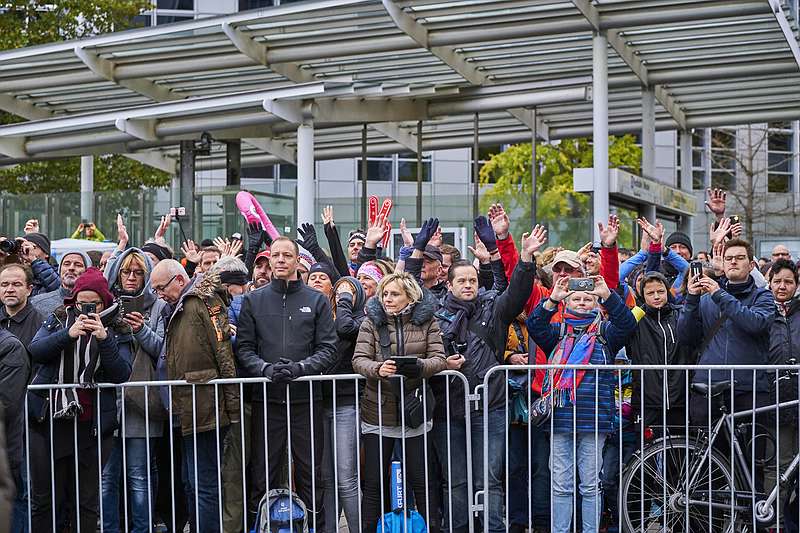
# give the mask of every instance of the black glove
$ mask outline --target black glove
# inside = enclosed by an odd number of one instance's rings
[[[260,249],[264,241],[264,237],[265,233],[261,227],[260,223],[254,222],[249,224],[247,230],[248,244],[248,250],[252,250],[256,252]]]
[[[273,373],[273,382],[278,383],[285,383],[303,375],[303,367],[301,363],[291,361],[285,358],[281,358],[279,363],[275,364],[275,369]]]
[[[305,249],[310,251],[319,246],[315,229],[313,225],[309,223],[304,223],[297,230],[298,235],[302,238],[302,241],[298,240],[298,243]]]
[[[496,240],[496,236],[488,220],[485,216],[479,216],[474,219],[474,229],[480,240],[485,246],[489,253],[494,253],[498,248]]]
[[[276,365],[267,363],[263,369],[262,371],[262,375],[267,378],[271,380],[273,380],[274,371]]]
[[[419,232],[414,240],[413,246],[414,248],[423,252],[439,226],[439,222],[438,218],[431,218],[424,222]]]

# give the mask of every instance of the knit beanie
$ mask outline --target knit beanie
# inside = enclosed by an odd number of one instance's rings
[[[172,259],[173,255],[168,248],[162,246],[154,242],[148,242],[143,245],[140,249],[144,252],[150,253],[160,260],[159,261],[167,259]]]
[[[76,250],[71,250],[65,252],[61,254],[59,261],[59,268],[58,272],[60,273],[61,265],[66,257],[70,255],[80,255],[83,259],[85,268],[90,268],[93,264],[91,259],[87,253],[82,251]]]
[[[326,262],[318,262],[313,264],[309,270],[309,275],[316,273],[322,273],[326,274],[332,283],[337,277],[334,273],[332,268],[330,264]]]
[[[364,275],[370,278],[377,283],[381,283],[380,282],[384,276],[380,269],[373,262],[369,262],[361,265],[356,275]]]
[[[350,232],[348,238],[348,245],[354,240],[360,240],[364,242],[366,241],[366,234],[362,229],[357,229]]]
[[[689,250],[691,256],[693,256],[693,248],[690,237],[686,234],[679,231],[675,231],[669,236],[666,241],[666,247],[669,248],[673,244],[682,244],[686,246]]]
[[[34,244],[40,248],[47,256],[51,256],[51,245],[50,240],[45,234],[41,233],[31,233],[24,235],[24,239]]]
[[[85,291],[92,291],[98,294],[103,302],[104,308],[108,309],[112,305],[114,298],[109,289],[108,282],[101,271],[94,267],[90,267],[77,279],[70,295],[63,301],[67,305],[73,305],[79,292]]]

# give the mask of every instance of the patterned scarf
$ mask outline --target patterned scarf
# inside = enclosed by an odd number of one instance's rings
[[[562,315],[566,326],[565,334],[554,349],[550,357],[550,363],[557,365],[584,365],[589,364],[594,348],[602,318],[598,311],[593,311],[589,313],[578,313],[568,310]],[[586,370],[564,369],[557,369],[553,374],[552,380],[553,386],[551,391],[554,395],[554,406],[562,407],[575,402],[576,391],[585,375]],[[576,329],[580,331],[579,335],[574,333]],[[544,388],[549,384],[545,383]]]

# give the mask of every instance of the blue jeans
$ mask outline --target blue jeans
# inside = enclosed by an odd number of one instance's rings
[[[334,436],[333,408],[326,408],[324,412],[323,428],[325,437],[325,447],[323,453],[322,474],[324,485],[324,504],[326,529],[331,532],[338,531],[339,509],[343,509],[350,531],[355,532],[362,530],[359,524],[359,494],[358,471],[359,466],[358,427],[358,414],[354,405],[336,405],[336,415],[335,434]],[[337,484],[338,486],[338,510],[336,505],[337,501]],[[334,445],[337,454],[334,459]]]
[[[193,533],[217,533],[221,530],[220,525],[220,488],[218,477],[221,473],[219,466],[220,462],[217,455],[218,447],[221,455],[223,448],[223,442],[228,426],[219,429],[219,441],[217,437],[217,430],[212,430],[183,436],[184,454],[184,471],[186,478],[184,482],[191,488],[191,495],[187,506]],[[195,461],[197,468],[195,481]],[[196,457],[195,454],[195,437],[196,439]]]
[[[158,475],[155,458],[155,439],[150,439],[150,467],[149,472],[150,482],[148,495],[148,479],[147,438],[125,438],[125,448],[128,492],[129,496],[130,516],[132,525],[131,533],[149,533],[153,506],[157,495]],[[123,447],[121,438],[115,436],[112,450],[102,472],[103,530],[107,533],[117,533],[126,529],[121,522],[120,511],[120,503],[123,484],[122,473],[122,459]]]
[[[508,481],[509,503],[509,522],[514,525],[528,526],[532,518],[532,524],[540,528],[549,529],[550,519],[550,505],[549,434],[542,429],[534,426],[530,426],[530,446],[528,438],[529,426],[513,424],[509,428],[509,477]],[[530,449],[530,466],[527,458]],[[527,495],[530,489],[530,501]],[[529,469],[531,478],[529,483]]]
[[[574,481],[574,469],[576,465],[580,481],[579,487],[581,498],[582,533],[597,533],[600,513],[602,506],[599,485],[599,477],[603,462],[602,454],[606,433],[598,433],[596,441],[594,431],[584,433],[553,433],[551,441],[552,503],[552,533],[569,533],[573,515]]]
[[[434,448],[442,471],[442,508],[445,521],[442,530],[466,531],[471,517],[470,506],[473,495],[467,492],[467,466],[465,449],[466,427],[464,420],[450,421],[450,457],[448,461],[448,445],[447,440],[448,422],[440,420],[434,422],[432,433]],[[505,532],[503,520],[504,494],[503,488],[504,468],[504,451],[506,420],[506,410],[501,408],[490,411],[486,418],[488,425],[488,487],[484,497],[484,508],[489,511],[484,513],[488,520],[490,532]],[[471,418],[471,443],[473,488],[476,492],[484,489],[483,455],[484,451],[484,417],[481,411],[473,411]],[[452,519],[450,510],[452,506]]]

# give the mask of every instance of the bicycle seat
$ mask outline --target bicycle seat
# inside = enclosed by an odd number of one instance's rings
[[[701,382],[697,383],[692,383],[691,387],[693,392],[705,397],[709,396],[714,397],[718,396],[730,390],[732,383],[729,381],[713,382],[709,388],[709,384]]]

